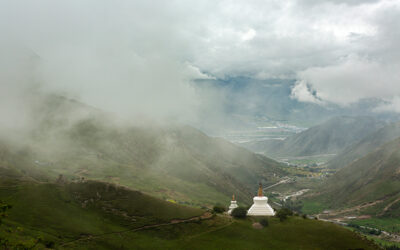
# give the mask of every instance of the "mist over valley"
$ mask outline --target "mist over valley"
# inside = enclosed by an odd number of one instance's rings
[[[0,248],[5,249],[400,249],[400,61],[400,3],[393,0],[342,1],[338,0],[316,1],[301,0],[289,1],[151,1],[6,1],[0,1],[0,193]]]

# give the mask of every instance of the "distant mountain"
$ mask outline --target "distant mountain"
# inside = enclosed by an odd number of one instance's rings
[[[319,200],[326,204],[331,208],[337,208],[350,207],[363,204],[369,204],[368,210],[362,212],[373,215],[384,216],[400,216],[400,138],[380,146],[376,151],[372,152],[341,169],[324,183],[318,190],[318,195],[312,200]]]
[[[209,205],[219,202],[227,202],[234,193],[243,204],[250,203],[259,181],[272,183],[285,173],[277,162],[260,155],[255,154],[221,139],[209,137],[198,130],[188,126],[154,124],[147,121],[141,121],[139,125],[133,125],[78,102],[55,96],[51,96],[35,101],[32,128],[23,140],[25,144],[13,147],[11,142],[3,141],[3,152],[0,156],[5,167],[13,167],[25,172],[30,178],[40,172],[40,178],[56,178],[60,173],[69,179],[77,179],[81,178],[101,180],[130,187],[164,199],[171,199],[184,204],[201,205]]]
[[[385,123],[372,117],[360,116],[355,117],[349,116],[340,116],[332,118],[321,124],[310,128],[304,131],[289,137],[284,140],[270,140],[246,143],[242,144],[245,147],[256,152],[262,152],[266,155],[275,157],[294,156],[305,156],[325,154],[336,154],[340,152],[346,147],[360,140],[367,135],[375,131],[384,126]]]
[[[363,99],[356,103],[344,107],[331,103],[326,103],[323,105],[307,102],[301,102],[291,96],[292,90],[296,83],[296,79],[255,79],[247,77],[226,77],[225,79],[203,80],[197,80],[195,85],[196,89],[200,93],[204,92],[218,97],[219,103],[208,108],[204,109],[204,113],[200,113],[201,117],[206,122],[202,125],[209,131],[218,131],[225,133],[230,130],[235,130],[256,129],[260,126],[269,126],[269,122],[278,122],[295,125],[302,127],[310,127],[321,123],[333,117],[340,116],[369,116],[388,121],[399,120],[399,114],[392,112],[374,112],[373,110],[381,105],[385,104],[382,100],[376,99]],[[213,117],[216,105],[222,111],[219,115],[224,117]]]
[[[337,169],[343,167],[375,150],[379,147],[386,143],[399,137],[400,137],[400,123],[390,123],[377,131],[364,137],[362,140],[345,148],[341,153],[336,156],[330,161],[328,163],[329,168]]]

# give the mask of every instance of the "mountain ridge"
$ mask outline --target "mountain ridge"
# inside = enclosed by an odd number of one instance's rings
[[[341,152],[343,148],[354,143],[354,141],[359,141],[365,136],[375,131],[384,126],[384,122],[368,116],[360,116],[356,117],[348,116],[338,116],[328,120],[319,125],[314,126],[306,130],[294,135],[288,137],[284,140],[269,140],[261,142],[256,142],[244,144],[242,145],[256,152],[263,152],[265,155],[274,157],[299,156],[308,156],[326,154],[336,154]]]
[[[328,162],[328,167],[334,169],[338,169],[347,165],[353,161],[362,157],[373,151],[379,147],[392,140],[400,136],[400,123],[390,123],[376,131],[364,137],[360,141],[346,147],[343,151]]]
[[[372,216],[385,217],[395,217],[400,215],[400,164],[400,137],[379,147],[374,151],[361,158],[354,161],[347,166],[340,169],[331,177],[326,180],[317,190],[319,190],[312,196],[305,199],[320,202],[327,208],[337,209],[365,204],[371,204],[368,208],[361,211],[361,214],[367,214]]]

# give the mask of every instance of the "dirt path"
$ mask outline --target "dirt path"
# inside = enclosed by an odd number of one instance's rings
[[[74,174],[80,178],[85,176],[81,175],[87,173],[88,169],[82,169],[80,170]]]
[[[185,238],[185,240],[190,240],[192,239],[203,235],[206,234],[220,230],[225,228],[229,226],[233,223],[233,219],[231,217],[229,223],[219,227],[203,232],[199,233],[195,235],[190,236]]]
[[[94,235],[90,235],[66,242],[60,244],[60,248],[75,242],[87,240],[91,240],[97,238],[98,238],[109,235],[126,233],[129,232],[136,232],[142,230],[155,228],[165,226],[173,225],[194,221],[203,220],[207,220],[212,218],[214,214],[207,212],[203,214],[204,215],[194,217],[187,219],[179,219],[171,220],[170,222],[157,224],[150,225],[146,225],[141,227],[119,231],[100,234]]]
[[[383,199],[374,201],[375,202],[366,203],[356,206],[342,210],[332,211],[328,213],[322,214],[317,214],[316,216],[319,220],[333,223],[338,224],[343,226],[347,226],[349,225],[346,219],[343,214],[346,213],[355,211],[374,206],[380,203],[387,201],[388,197]],[[362,228],[373,230],[381,230],[381,235],[374,237],[388,240],[394,242],[400,242],[400,235],[396,233],[389,232],[376,228],[365,226],[359,226]],[[387,205],[382,211],[379,215],[383,215],[388,209],[396,203],[400,201],[400,197],[395,200]],[[322,219],[321,216],[328,216]],[[358,216],[359,219],[363,216]]]
[[[264,188],[263,187],[263,191],[264,191],[275,186],[282,184],[287,183],[291,181],[292,181],[292,179],[287,177],[284,177],[284,179],[279,181],[279,182]]]
[[[292,197],[295,197],[300,196],[309,191],[311,189],[304,189],[300,190],[289,195],[284,196],[283,200],[284,202],[288,199]]]
[[[400,201],[400,197],[398,198],[394,201],[387,205],[379,215],[383,215],[388,209],[396,203]]]
[[[340,210],[334,211],[332,211],[326,214],[316,214],[317,218],[322,215],[332,216],[336,216],[342,214],[359,210],[373,206],[374,206],[385,201],[387,199],[383,199],[381,200],[377,200],[373,202],[363,204],[359,205],[353,207]]]

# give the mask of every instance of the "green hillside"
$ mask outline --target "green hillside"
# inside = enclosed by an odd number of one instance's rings
[[[382,146],[375,151],[356,161],[344,168],[340,170],[327,181],[324,186],[328,193],[334,194],[333,199],[337,205],[344,204],[355,204],[363,202],[373,201],[399,195],[400,189],[400,179],[398,178],[400,173],[399,163],[400,159],[400,139],[397,139]]]
[[[334,225],[334,224],[296,218],[291,218],[287,221],[282,223],[275,218],[269,219],[270,223],[268,227],[261,229],[254,229],[252,226],[253,220],[234,220],[232,223],[229,219],[217,217],[212,220],[175,226],[169,226],[160,228],[156,230],[149,230],[139,233],[129,233],[123,235],[123,239],[135,239],[130,241],[118,242],[120,247],[143,249],[379,249],[374,244],[364,239],[358,235],[344,228]],[[113,237],[106,236],[87,243],[87,245],[73,245],[71,246],[84,248],[93,244],[97,247],[105,242],[113,242]]]
[[[290,217],[287,221],[281,222],[275,218],[269,218],[269,226],[263,229],[254,229],[251,224],[258,219],[236,220],[222,216],[209,216],[199,217],[204,211],[174,204],[153,198],[138,192],[106,183],[94,182],[56,184],[23,182],[16,181],[14,185],[2,185],[0,189],[0,199],[13,206],[8,212],[8,216],[0,227],[0,235],[1,239],[8,238],[10,247],[18,242],[23,242],[24,246],[35,246],[34,249],[42,249],[46,246],[58,249],[260,249],[264,248],[279,249],[343,249],[352,248],[377,249],[372,243],[363,239],[356,234],[346,229],[333,224],[310,220],[299,217]]]
[[[57,232],[59,226],[63,224],[63,237],[68,238],[69,234],[73,235],[78,232],[82,234],[87,233],[102,233],[120,228],[122,225],[106,225],[103,221],[112,221],[117,222],[123,218],[125,219],[123,225],[136,227],[153,223],[167,222],[173,219],[186,218],[202,215],[205,212],[199,209],[182,206],[154,198],[137,191],[133,191],[125,188],[106,183],[89,181],[84,183],[71,183],[63,185],[51,184],[41,184],[27,183],[15,186],[0,189],[2,201],[13,206],[7,219],[11,221],[19,223],[32,228],[42,229],[49,234],[53,234]]]
[[[235,221],[231,226],[213,233],[205,234],[189,241],[185,248],[189,249],[350,249],[377,249],[372,243],[364,240],[359,236],[339,226],[329,223],[321,222],[313,220],[306,220],[296,217],[292,217],[288,221],[282,222],[275,218],[269,219],[269,226],[260,230],[255,229],[251,227],[252,220],[240,221]]]
[[[282,141],[276,140],[271,140],[248,143],[245,147],[257,152],[265,152],[265,155],[274,157],[297,156],[306,156],[330,154],[336,154],[340,152],[346,147],[360,140],[367,135],[377,130],[382,127],[384,123],[372,117],[362,117],[340,116],[331,119],[321,124],[308,129],[295,135],[289,137]]]
[[[12,185],[3,181],[0,190],[0,200],[12,206],[2,228],[3,237],[11,240],[20,240],[8,234],[10,228],[21,228],[19,235],[24,236],[28,235],[33,239],[41,237],[48,242],[67,242],[83,235],[101,234],[126,230],[133,228],[141,227],[145,225],[169,222],[173,219],[183,219],[201,215],[205,212],[199,209],[181,206],[154,198],[139,192],[116,186],[112,184],[91,181],[80,183],[53,184],[49,183],[37,183],[15,180]]]
[[[153,124],[148,121],[138,121],[133,125],[78,102],[55,96],[49,96],[42,99],[37,100],[33,110],[35,121],[33,128],[21,142],[16,143],[11,140],[3,140],[0,144],[1,157],[8,167],[16,168],[24,172],[27,178],[56,179],[60,173],[70,180],[76,180],[82,178],[105,181],[132,188],[166,200],[171,199],[179,203],[199,206],[212,205],[218,202],[227,203],[233,193],[245,204],[249,204],[260,180],[266,183],[274,183],[281,176],[286,175],[279,163],[260,155],[255,154],[219,138],[212,138],[189,126]]]
[[[366,136],[362,140],[347,147],[339,154],[327,163],[329,168],[338,169],[346,166],[353,161],[358,159],[377,149],[379,147],[388,142],[400,137],[400,123],[392,123],[385,126],[377,131]]]
[[[333,210],[323,215],[327,217],[343,218],[343,216],[350,215],[358,219],[374,218],[376,219],[370,220],[371,224],[389,231],[400,232],[397,219],[400,215],[400,138],[383,145],[373,152],[355,161],[349,165],[341,169],[319,187],[314,195],[303,200],[304,205],[303,211],[309,213],[319,213],[326,209]]]

